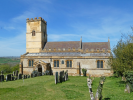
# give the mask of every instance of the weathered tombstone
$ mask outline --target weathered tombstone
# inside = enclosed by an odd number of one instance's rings
[[[31,74],[31,78],[33,78],[34,77],[32,72]]]
[[[37,77],[37,74],[35,74],[35,77]]]
[[[18,76],[18,71],[16,69],[16,76]]]
[[[62,75],[64,75],[64,71],[60,71],[60,82],[61,84],[64,80],[64,76]]]
[[[27,75],[27,78],[30,78],[30,75]]]
[[[11,81],[11,74],[8,74],[6,78],[6,81]]]
[[[22,74],[19,74],[18,77],[18,79],[22,79]]]
[[[27,75],[24,75],[24,79],[27,79]]]
[[[0,75],[0,82],[4,81],[4,75]]]
[[[66,75],[66,80],[68,80],[68,71],[67,69],[65,73]]]
[[[56,72],[55,75],[55,84],[59,83],[58,82],[58,72]]]
[[[13,71],[13,76],[15,76],[15,71]]]

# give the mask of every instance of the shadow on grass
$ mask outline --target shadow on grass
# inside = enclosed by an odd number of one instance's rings
[[[119,81],[115,83],[120,87],[125,87],[126,82],[124,81]]]
[[[110,98],[105,98],[102,100],[110,100]]]

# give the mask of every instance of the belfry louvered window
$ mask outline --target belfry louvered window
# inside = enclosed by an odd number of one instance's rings
[[[32,36],[35,36],[35,31],[33,30],[32,32]]]
[[[99,60],[97,62],[97,68],[103,68],[103,61]]]
[[[54,67],[59,67],[59,60],[54,60]]]

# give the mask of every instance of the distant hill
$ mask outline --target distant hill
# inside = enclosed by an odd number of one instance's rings
[[[8,64],[12,66],[15,66],[13,65],[19,64],[20,61],[20,57],[0,57],[0,65],[3,64]]]

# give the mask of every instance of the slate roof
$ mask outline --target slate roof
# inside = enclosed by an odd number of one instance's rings
[[[60,50],[65,49],[70,49],[68,48],[72,49],[75,48],[76,49],[80,49],[80,41],[68,41],[66,42],[47,42],[44,48],[44,49],[48,49],[46,50],[51,49],[62,49]],[[105,49],[105,50],[110,49],[108,45],[109,45],[108,42],[82,42],[82,49],[84,50],[88,49],[91,50],[91,49],[95,50],[100,49],[100,50]]]
[[[68,48],[73,49],[71,48],[79,49],[80,47],[80,41],[68,41],[66,42],[47,42],[44,48],[45,49],[55,49],[53,48],[58,49],[62,49],[60,50],[65,49],[70,49]]]
[[[105,49],[105,50],[109,49],[108,42],[83,42],[82,44],[83,50],[89,49],[89,50],[93,49],[94,50],[101,49],[99,50]]]

